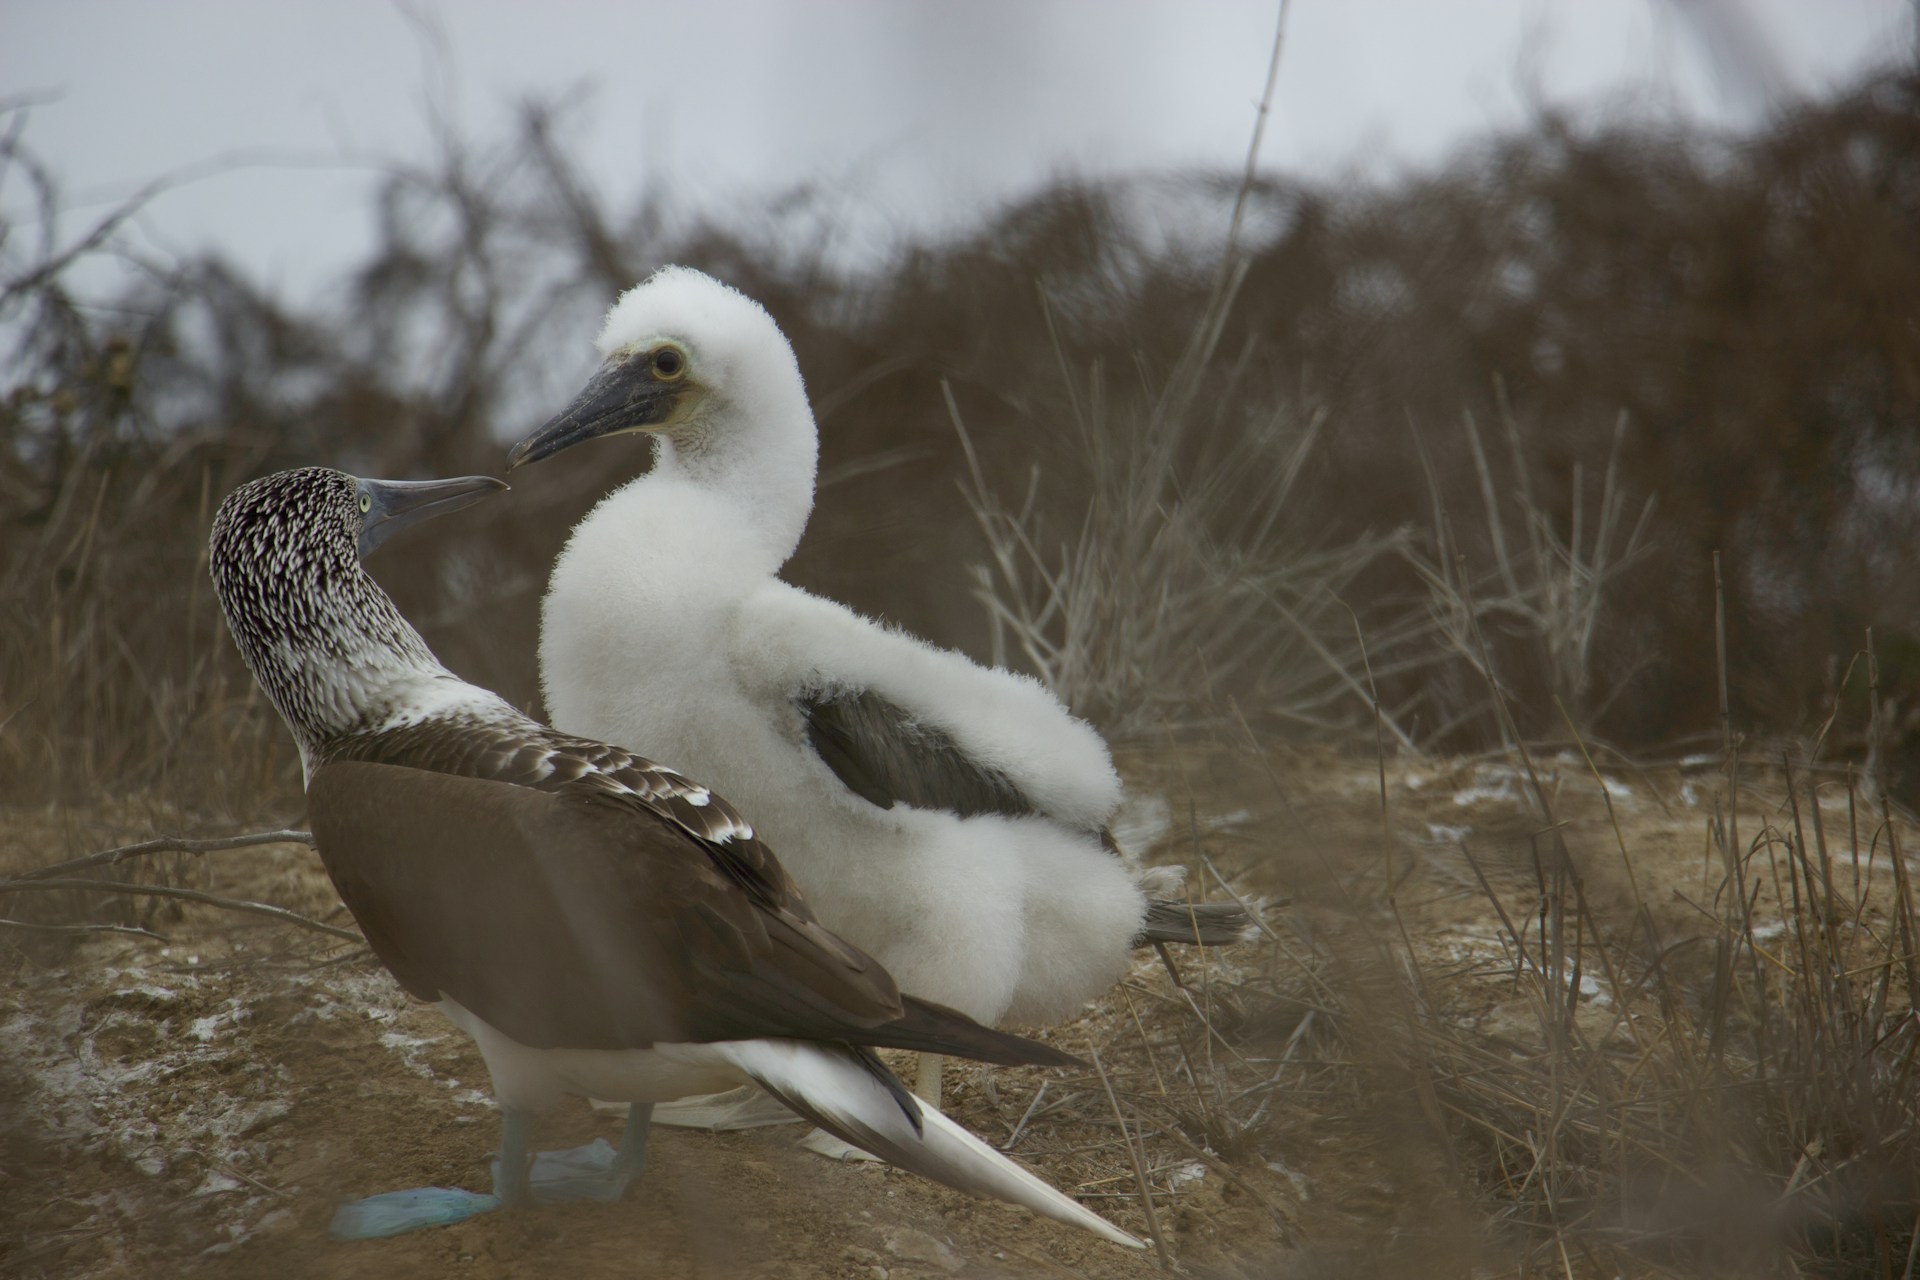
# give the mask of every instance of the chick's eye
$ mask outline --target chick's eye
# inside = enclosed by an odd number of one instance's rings
[[[664,380],[675,380],[685,373],[686,363],[684,355],[676,349],[669,347],[662,347],[651,354],[651,366],[655,375]]]
[[[370,495],[364,493],[359,496],[358,502],[359,510],[364,514],[369,512],[372,504]]]

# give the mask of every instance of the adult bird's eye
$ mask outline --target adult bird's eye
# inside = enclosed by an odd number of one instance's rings
[[[370,512],[372,502],[370,494],[362,493],[358,499],[359,510],[364,514]]]
[[[650,359],[652,371],[657,378],[668,381],[675,380],[684,375],[686,368],[686,359],[680,351],[671,347],[662,347],[653,352]]]

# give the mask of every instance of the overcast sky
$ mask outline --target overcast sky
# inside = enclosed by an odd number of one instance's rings
[[[455,0],[0,0],[0,97],[39,96],[27,135],[79,202],[105,202],[162,173],[238,154],[264,161],[167,193],[134,232],[149,250],[217,246],[262,278],[300,295],[331,279],[369,243],[366,158],[418,159],[430,153],[430,102],[481,142],[501,137],[517,100],[585,91],[568,115],[569,137],[598,188],[621,201],[657,182],[686,208],[713,208],[804,182],[824,182],[901,231],[949,224],[1060,173],[1242,163],[1278,11],[1268,0],[708,0],[702,3]],[[1828,90],[1912,46],[1908,0],[1294,0],[1264,166],[1322,177],[1430,163],[1472,136],[1523,120],[1531,98],[1592,110],[1608,107],[1737,126],[1758,121],[1768,101]]]

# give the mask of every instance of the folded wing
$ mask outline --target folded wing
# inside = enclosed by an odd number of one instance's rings
[[[879,626],[841,606],[775,581],[748,599],[736,624],[753,643],[740,645],[743,682],[770,698],[785,698],[798,710],[810,748],[847,789],[882,808],[897,804],[969,814],[1040,815],[1094,835],[1102,830],[1120,800],[1120,784],[1103,740],[1036,681],[1015,673],[982,667],[956,652],[935,648],[909,635]]]
[[[512,1039],[534,1048],[615,1049],[773,1037],[914,1049],[1006,1063],[1059,1064],[1075,1060],[1042,1044],[986,1028],[936,1005],[902,996],[878,962],[820,925],[773,855],[712,795],[695,805],[686,795],[694,785],[670,773],[653,780],[675,796],[643,796],[620,779],[655,767],[623,752],[609,767],[538,787],[354,758],[350,747],[315,770],[308,805],[323,863],[376,953],[411,994],[428,1001],[451,997]],[[697,835],[672,814],[674,797],[696,818],[718,809],[724,840]],[[564,736],[552,736],[556,759],[572,760]]]

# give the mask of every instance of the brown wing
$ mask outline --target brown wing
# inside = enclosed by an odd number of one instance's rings
[[[1077,1060],[1049,1046],[980,1025],[952,1010],[900,994],[881,964],[818,924],[766,847],[749,837],[712,846],[624,793],[576,785],[547,790],[384,763],[336,759],[317,768],[308,790],[309,814],[322,862],[375,952],[410,994],[427,1001],[449,996],[515,1040],[534,1048],[637,1049],[657,1043],[791,1037],[941,1053],[1006,1064],[1071,1065]]]
[[[547,792],[600,795],[624,802],[685,831],[732,880],[762,903],[773,906],[799,901],[801,892],[742,816],[718,795],[674,770],[609,744],[562,734],[529,720],[513,723],[437,719],[406,727],[337,740],[328,747],[325,760],[399,764],[434,772],[496,781]]]
[[[378,955],[411,994],[428,1001],[448,995],[513,1039],[533,1047],[638,1048],[660,1041],[694,1042],[769,1037],[888,1042],[884,1027],[903,1019],[903,1006],[892,980],[878,963],[820,926],[797,897],[773,905],[750,893],[687,832],[622,797],[578,789],[550,791],[387,764],[339,761],[319,767],[307,792],[317,847],[333,881]]]

